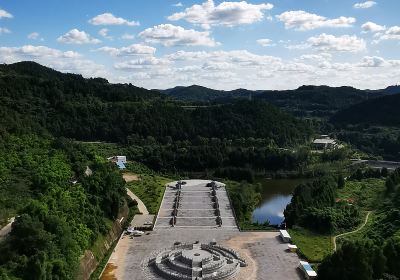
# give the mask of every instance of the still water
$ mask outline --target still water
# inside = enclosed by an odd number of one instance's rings
[[[306,179],[263,179],[258,182],[262,184],[262,199],[259,206],[254,210],[252,217],[252,222],[264,223],[267,221],[269,221],[271,225],[278,225],[282,223],[284,219],[284,215],[283,214],[284,210],[291,200],[293,192],[297,185],[309,181]]]

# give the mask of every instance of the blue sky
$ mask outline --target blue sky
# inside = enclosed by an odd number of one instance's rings
[[[220,1],[205,0],[199,1],[175,1],[165,0],[147,1],[117,0],[113,1],[89,0],[82,1],[40,0],[0,0],[0,63],[11,63],[24,60],[32,60],[64,72],[80,73],[86,77],[101,76],[113,82],[130,83],[148,88],[166,88],[181,85],[197,84],[219,89],[247,88],[252,89],[290,89],[305,84],[340,86],[344,85],[374,89],[400,83],[400,24],[398,13],[400,9],[400,1],[392,0],[338,0]]]

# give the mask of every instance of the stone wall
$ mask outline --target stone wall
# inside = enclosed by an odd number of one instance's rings
[[[101,247],[99,251],[100,255],[98,260],[94,255],[92,251],[86,250],[80,261],[80,266],[77,278],[77,280],[88,280],[93,272],[95,271],[99,263],[106,255],[109,250],[116,240],[118,240],[123,231],[123,227],[120,222],[122,218],[122,225],[126,221],[129,213],[129,209],[126,204],[125,206],[121,208],[117,219],[113,222],[112,227],[107,235],[106,234],[105,240]]]

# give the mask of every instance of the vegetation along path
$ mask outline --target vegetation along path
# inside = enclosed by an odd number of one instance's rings
[[[145,215],[149,215],[149,212],[147,208],[143,202],[133,193],[127,188],[127,192],[130,197],[137,202],[137,206],[141,214]]]
[[[373,211],[368,211],[366,216],[365,219],[364,223],[359,227],[356,230],[340,234],[333,237],[333,241],[334,249],[332,250],[336,251],[337,247],[337,246],[336,242],[337,238],[345,236],[350,235],[359,231],[365,227],[368,221],[369,216],[372,212]]]

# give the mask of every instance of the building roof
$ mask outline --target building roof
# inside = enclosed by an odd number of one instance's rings
[[[336,140],[332,139],[316,139],[312,142],[315,144],[335,144],[336,142]]]
[[[116,162],[116,163],[119,169],[126,169],[126,167],[124,163],[120,161]]]

